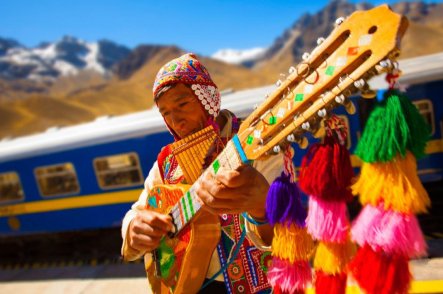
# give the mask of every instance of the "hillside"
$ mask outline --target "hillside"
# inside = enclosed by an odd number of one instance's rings
[[[179,47],[144,44],[131,50],[110,41],[101,41],[94,43],[88,43],[72,37],[66,37],[54,43],[45,43],[36,48],[25,48],[17,41],[0,38],[0,126],[0,138],[8,136],[13,137],[43,131],[49,127],[81,123],[103,115],[118,115],[146,109],[152,107],[152,96],[151,91],[156,72],[165,62],[184,53]],[[198,56],[208,68],[214,80],[221,90],[231,89],[236,90],[263,86],[275,82],[290,66],[298,63],[303,53],[312,51],[318,37],[326,37],[332,29],[336,18],[349,15],[356,10],[365,10],[371,8],[370,4],[355,4],[342,0],[332,0],[316,14],[305,14],[295,21],[293,25],[282,33],[258,60],[248,62],[247,66],[227,63],[204,56]],[[403,39],[401,59],[443,51],[443,4],[437,4],[418,2],[400,2],[392,6],[393,10],[406,15],[410,21],[409,29]],[[18,58],[24,58],[18,64],[13,63]]]
[[[301,58],[304,52],[310,52],[315,48],[318,37],[326,37],[333,29],[335,20],[339,17],[349,15],[356,10],[366,10],[372,8],[372,5],[364,3],[355,4],[342,0],[333,0],[319,12],[315,14],[305,14],[296,21],[293,26],[285,31],[274,43],[268,50],[263,58],[257,61],[253,68],[255,70],[265,72],[269,75],[277,76],[281,72],[286,73],[289,66],[296,64],[301,61]],[[402,41],[401,55],[400,58],[406,58],[435,53],[443,51],[443,20],[441,16],[443,13],[443,3],[436,4],[419,2],[400,2],[390,7],[396,12],[405,15],[409,20],[409,27]]]

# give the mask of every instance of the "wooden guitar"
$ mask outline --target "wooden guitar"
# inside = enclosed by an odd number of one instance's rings
[[[288,77],[283,81],[279,81],[276,88],[259,107],[254,110],[241,125],[238,133],[203,173],[217,174],[220,169],[236,169],[266,154],[278,153],[285,142],[295,142],[305,146],[306,140],[303,133],[309,132],[320,136],[322,121],[333,108],[342,105],[351,113],[355,111],[349,97],[352,93],[361,92],[363,97],[373,96],[365,81],[377,74],[391,71],[395,66],[395,60],[399,54],[399,43],[407,27],[408,22],[406,18],[391,11],[386,4],[367,11],[357,11],[346,19],[339,19],[335,28],[329,36],[324,40],[298,66],[290,68]],[[220,227],[218,217],[201,210],[201,206],[195,195],[194,186],[163,186],[155,186],[150,192],[147,201],[147,208],[163,213],[171,215],[176,229],[175,233],[163,239],[159,248],[152,254],[146,254],[148,278],[154,293],[197,293],[202,284],[207,272],[211,256],[220,238]]]

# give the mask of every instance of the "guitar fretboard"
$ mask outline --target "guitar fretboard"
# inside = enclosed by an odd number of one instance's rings
[[[249,163],[248,162],[239,141],[237,136],[234,136],[232,140],[229,141],[224,149],[184,195],[172,208],[170,214],[172,217],[176,230],[173,235],[177,235],[190,221],[197,213],[201,209],[202,205],[195,191],[197,183],[198,184],[202,177],[206,177],[207,174],[216,175],[221,170],[234,170],[245,164]]]

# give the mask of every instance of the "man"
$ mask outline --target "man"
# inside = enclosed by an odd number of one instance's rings
[[[251,166],[246,166],[234,171],[221,171],[214,177],[209,175],[198,182],[196,192],[205,209],[219,216],[222,227],[221,240],[213,254],[206,278],[212,280],[201,292],[216,293],[236,292],[254,293],[269,292],[269,287],[264,270],[270,257],[269,252],[263,253],[260,249],[272,242],[273,230],[266,222],[265,202],[270,182],[282,172],[282,155],[265,161],[258,160]],[[197,132],[210,125],[214,126],[223,140],[227,141],[238,131],[239,123],[236,117],[227,110],[220,111],[220,94],[206,69],[193,54],[186,54],[165,64],[158,73],[154,85],[154,98],[159,110],[175,140],[179,140]],[[148,254],[158,247],[161,239],[173,228],[171,217],[146,209],[147,193],[154,185],[184,183],[183,174],[168,145],[160,153],[145,182],[145,188],[138,200],[124,218],[122,228],[123,245],[122,254],[125,260],[134,260]],[[244,221],[248,234],[241,246],[240,253],[224,272],[217,275],[220,270],[220,263],[225,264],[229,262],[228,258],[239,241],[235,233],[241,231],[243,226],[239,225],[240,215],[243,211],[247,213]],[[253,271],[254,277],[244,274]]]

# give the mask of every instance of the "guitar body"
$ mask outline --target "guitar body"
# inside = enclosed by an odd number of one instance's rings
[[[200,210],[185,229],[183,230],[174,238],[165,237],[157,250],[157,254],[161,268],[157,270],[155,261],[151,254],[147,255],[146,269],[150,285],[153,293],[164,293],[168,292],[183,293],[197,293],[204,281],[211,257],[220,238],[220,225],[218,216],[211,214],[204,210]],[[189,185],[158,185],[151,189],[148,195],[147,202],[147,209],[166,214],[171,211],[173,205],[177,203],[189,188]]]

